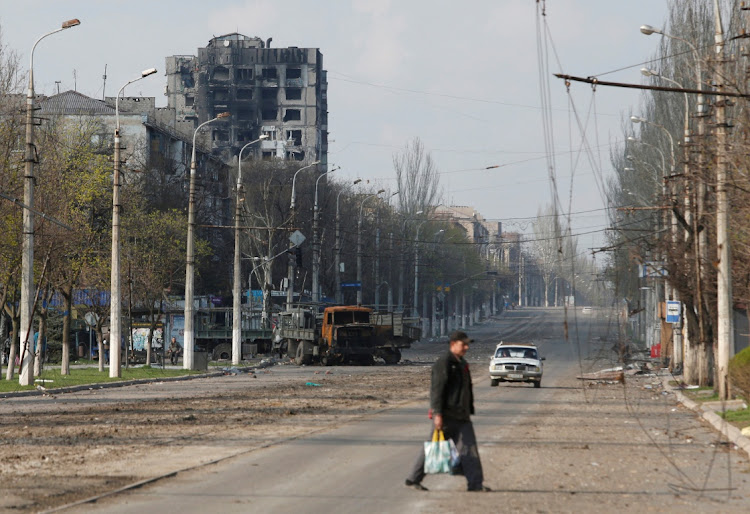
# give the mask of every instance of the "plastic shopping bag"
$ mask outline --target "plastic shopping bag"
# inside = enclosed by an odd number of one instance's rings
[[[432,440],[424,443],[425,458],[424,471],[427,474],[451,473],[451,451],[449,441],[445,441],[443,430],[434,430]]]

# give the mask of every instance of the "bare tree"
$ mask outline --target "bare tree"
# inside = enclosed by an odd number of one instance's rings
[[[418,212],[428,213],[438,204],[442,195],[440,190],[438,169],[429,152],[425,151],[424,146],[419,138],[415,137],[412,141],[407,144],[403,151],[393,156],[393,164],[396,175],[399,194],[398,199],[399,211],[407,217],[413,217]]]

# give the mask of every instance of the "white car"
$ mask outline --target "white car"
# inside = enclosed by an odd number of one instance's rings
[[[585,314],[589,314],[593,312],[592,307],[588,306],[586,306],[582,308],[582,313]]]
[[[489,371],[492,386],[497,386],[501,381],[516,382],[532,382],[535,388],[540,388],[543,372],[543,357],[540,357],[536,346],[529,343],[511,343],[501,342],[496,347],[495,352],[491,359]]]

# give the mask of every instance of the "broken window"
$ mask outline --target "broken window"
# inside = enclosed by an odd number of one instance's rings
[[[299,68],[288,68],[286,72],[286,78],[289,79],[300,79],[301,77],[301,69]]]
[[[286,94],[286,99],[289,100],[300,100],[302,96],[302,93],[300,88],[286,88],[285,92]]]
[[[275,141],[276,139],[276,131],[275,127],[262,127],[262,134],[267,136],[267,140],[270,141]]]
[[[298,109],[287,109],[285,113],[284,120],[282,121],[296,121],[301,120],[301,111]]]
[[[237,81],[251,81],[253,78],[253,68],[239,68],[235,70],[235,77]]]
[[[264,108],[262,111],[262,120],[276,120],[278,116],[277,109],[275,108]]]
[[[253,110],[248,108],[242,108],[237,110],[237,118],[241,121],[245,121],[252,120],[253,118]]]
[[[195,100],[194,96],[188,95],[186,95],[185,98],[185,104],[187,107],[191,107],[194,106]]]
[[[221,90],[215,90],[213,94],[213,97],[214,101],[219,101],[224,102],[228,100],[228,94],[227,90],[223,89],[219,89]]]
[[[255,139],[257,139],[253,137],[253,131],[250,129],[246,130],[240,130],[238,133],[237,138],[238,142],[250,141]]]
[[[286,130],[286,137],[287,143],[295,146],[300,146],[301,144],[302,130]]]
[[[229,80],[229,71],[226,67],[218,66],[213,69],[212,78],[214,80]]]
[[[271,159],[274,157],[275,157],[275,151],[263,151],[262,154],[262,158],[266,160]]]
[[[274,67],[266,67],[268,68],[263,68],[262,73],[262,78],[265,80],[273,80],[278,78],[278,73],[276,68]]]
[[[287,160],[291,160],[302,161],[305,159],[305,152],[303,151],[287,151],[286,156]]]
[[[237,92],[237,99],[240,100],[251,100],[253,96],[253,90],[251,89],[238,89]]]
[[[212,135],[214,141],[229,141],[229,132],[225,130],[214,130]]]
[[[262,99],[266,100],[273,99],[275,100],[277,97],[277,89],[275,88],[263,88],[262,91]]]

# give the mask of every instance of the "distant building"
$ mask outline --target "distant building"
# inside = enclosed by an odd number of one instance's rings
[[[236,159],[241,147],[265,133],[269,138],[248,149],[244,155],[254,154],[261,157],[327,162],[327,79],[320,50],[315,48],[270,48],[271,41],[233,33],[212,38],[204,48],[199,48],[197,57],[190,55],[177,55],[166,58],[168,108],[175,110],[175,126],[189,132],[200,124],[223,112],[231,112],[231,118],[210,125],[210,143],[214,153],[228,163]]]
[[[435,209],[434,218],[449,222],[462,229],[470,242],[475,243],[480,254],[488,260],[496,264],[500,261],[500,244],[502,240],[502,222],[489,222],[471,206],[452,206],[440,205]]]

